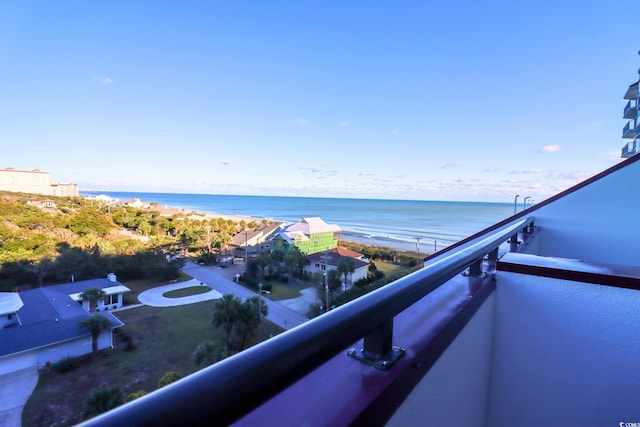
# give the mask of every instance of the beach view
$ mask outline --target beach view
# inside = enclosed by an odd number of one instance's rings
[[[636,2],[596,0],[583,4],[515,2],[335,2],[162,2],[114,0],[108,3],[23,1],[0,3],[0,140],[4,148],[0,168],[0,427],[223,426],[598,426],[636,427],[640,422],[640,340],[640,279],[637,177],[640,173],[640,81]]]

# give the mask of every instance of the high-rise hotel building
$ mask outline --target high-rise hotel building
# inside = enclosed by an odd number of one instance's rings
[[[638,130],[640,124],[638,116],[638,110],[640,102],[639,90],[640,74],[640,69],[638,70],[639,78],[634,83],[630,85],[623,98],[628,101],[624,109],[623,118],[628,120],[628,121],[623,130],[622,138],[630,140],[622,147],[621,157],[628,158],[640,152],[640,140]]]
[[[53,180],[49,173],[41,171],[37,169],[29,170],[17,170],[10,167],[5,169],[0,169],[0,190],[6,191],[55,196],[67,196],[74,197],[79,196],[78,185],[71,183],[61,183]]]

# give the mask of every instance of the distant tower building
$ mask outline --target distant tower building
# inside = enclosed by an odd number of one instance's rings
[[[638,71],[639,77],[635,83],[631,84],[624,95],[624,99],[629,100],[624,109],[624,113],[623,118],[629,120],[623,130],[622,138],[631,139],[622,149],[621,157],[628,158],[640,152],[640,139],[639,128],[640,122],[638,112],[640,105],[639,87],[640,77],[640,68]]]
[[[63,196],[78,197],[79,193],[77,184],[69,183],[61,183],[54,181],[48,173],[35,169],[28,171],[10,168],[0,169],[0,190],[6,191],[55,196]]]

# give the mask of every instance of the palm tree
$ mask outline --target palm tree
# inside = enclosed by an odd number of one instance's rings
[[[327,285],[330,292],[332,303],[334,298],[334,294],[336,290],[340,289],[341,285],[342,285],[341,274],[337,269],[329,269],[327,273]]]
[[[210,365],[219,361],[224,358],[224,350],[221,345],[217,342],[211,341],[204,341],[198,345],[192,356],[192,361],[198,366],[203,365]]]
[[[229,352],[229,347],[232,329],[241,309],[241,300],[232,294],[226,294],[221,298],[216,300],[214,304],[213,317],[212,322],[214,326],[221,327],[225,330],[226,334],[225,351],[228,356]]]
[[[293,246],[286,252],[285,259],[285,263],[289,268],[292,275],[296,269],[300,269],[304,264],[306,260],[306,257],[297,247]]]
[[[262,303],[260,296],[254,296],[244,301],[240,310],[236,330],[241,339],[242,350],[247,347],[249,338],[258,328],[262,317],[266,316],[268,313],[268,308],[266,304]]]
[[[341,272],[344,276],[344,290],[346,290],[346,286],[348,274],[355,272],[355,261],[353,258],[346,256],[342,256],[339,260],[337,264],[337,270]]]
[[[89,301],[89,311],[93,313],[96,311],[97,302],[104,298],[106,294],[102,289],[98,288],[91,288],[87,289],[80,294],[80,298],[84,301]]]
[[[85,401],[82,415],[86,419],[103,413],[124,403],[124,396],[119,386],[115,386],[113,387],[108,387],[92,391]]]
[[[92,342],[92,351],[95,353],[98,349],[98,338],[101,332],[111,330],[111,322],[105,317],[99,314],[95,314],[83,320],[78,324],[79,329],[88,328],[91,334]]]

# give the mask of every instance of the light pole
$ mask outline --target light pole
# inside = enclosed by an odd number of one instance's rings
[[[261,312],[262,289],[262,283],[259,283],[258,288],[259,286],[259,298],[258,303],[259,301],[258,320],[258,339],[260,342],[260,330],[262,313]]]
[[[329,305],[328,288],[326,271],[324,271],[323,274],[323,279],[325,291],[325,312],[328,312],[329,310]]]
[[[517,210],[517,200],[519,196],[520,195],[516,195],[514,199],[514,215],[516,214]]]
[[[422,237],[417,236],[416,238],[415,236],[416,242],[416,265],[420,264],[419,263],[419,245],[421,238]]]
[[[528,196],[524,198],[523,201],[523,210],[526,209],[526,204],[528,199],[532,199],[530,198],[532,197]]]
[[[248,261],[248,231],[246,227],[244,228],[245,236],[245,265]]]

